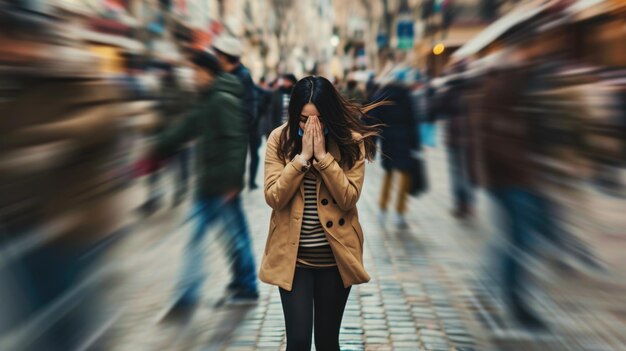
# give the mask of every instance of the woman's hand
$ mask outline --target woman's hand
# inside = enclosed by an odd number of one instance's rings
[[[300,155],[305,161],[309,161],[313,157],[314,153],[314,136],[313,121],[313,117],[308,117],[305,125],[304,132],[302,139],[302,151]]]
[[[313,145],[314,155],[315,159],[319,162],[321,160],[326,156],[325,137],[323,132],[321,126],[318,116],[309,116],[309,120],[313,119],[312,123],[313,135],[314,136],[313,141]]]

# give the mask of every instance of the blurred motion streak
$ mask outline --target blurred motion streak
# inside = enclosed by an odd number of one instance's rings
[[[450,218],[434,227],[459,226],[465,237],[454,239],[470,258],[465,265],[472,313],[493,350],[532,350],[531,345],[550,350],[626,350],[626,18],[626,0],[368,0],[0,0],[0,350],[83,350],[116,349],[114,328],[134,299],[144,300],[155,316],[170,308],[151,296],[156,290],[180,300],[187,295],[195,305],[206,290],[222,289],[222,282],[205,284],[201,269],[215,252],[228,255],[233,277],[226,290],[247,300],[264,301],[264,290],[257,291],[253,241],[257,241],[262,201],[246,203],[261,196],[257,188],[258,154],[270,132],[284,123],[293,85],[304,75],[324,75],[334,82],[345,98],[360,104],[383,100],[394,102],[373,111],[370,117],[386,124],[377,161],[384,167],[375,178],[378,203],[365,205],[379,215],[365,231],[374,238],[395,229],[392,240],[404,240],[422,229],[421,220],[437,220],[421,208],[450,205]],[[200,74],[189,58],[229,35],[240,41],[222,49],[221,61],[238,58],[222,69],[239,77],[212,72],[221,93],[235,95],[247,122],[235,135],[232,124],[206,140],[199,134],[220,131],[214,115],[225,105],[205,111],[208,125],[184,124],[208,102],[197,84]],[[207,229],[224,231],[225,249],[203,243]],[[237,174],[224,172],[229,147],[239,149]],[[181,328],[201,335],[187,343],[207,343],[201,323]],[[441,153],[447,178],[431,176]],[[247,180],[243,182],[245,165],[244,142],[251,155]],[[505,333],[519,328],[529,333],[528,340]],[[185,258],[161,254],[163,248],[187,253]],[[201,198],[203,187],[216,189],[210,201]],[[163,149],[163,135],[180,137]],[[388,213],[395,212],[394,229],[386,224]],[[220,216],[228,222],[224,228],[211,224]],[[556,336],[554,343],[540,344],[544,335]],[[138,330],[155,321],[150,318],[134,325]],[[244,320],[246,313],[239,310],[230,314]],[[428,197],[444,188],[448,196]],[[396,206],[387,206],[396,193]],[[366,245],[384,245],[374,239]],[[238,122],[227,116],[225,124]],[[202,178],[211,171],[216,178]]]

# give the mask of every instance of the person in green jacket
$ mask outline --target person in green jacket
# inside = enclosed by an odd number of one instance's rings
[[[165,132],[158,140],[155,147],[155,154],[159,157],[166,157],[176,152],[180,145],[194,139],[197,140],[196,166],[197,176],[196,193],[192,215],[197,222],[190,241],[186,249],[184,266],[173,311],[188,311],[196,305],[200,298],[200,292],[204,278],[202,242],[209,226],[213,224],[219,219],[224,220],[228,256],[231,262],[232,276],[225,302],[235,304],[255,302],[258,298],[258,294],[255,264],[248,227],[242,208],[239,194],[243,186],[248,138],[247,125],[242,107],[243,87],[236,77],[223,72],[216,58],[207,52],[196,52],[192,58],[196,83],[199,90],[198,103],[177,126]]]

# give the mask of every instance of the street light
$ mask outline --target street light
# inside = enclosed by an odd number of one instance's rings
[[[333,47],[337,47],[338,46],[340,41],[339,36],[335,34],[331,38],[331,44]]]
[[[443,43],[437,43],[433,48],[433,54],[435,55],[439,55],[443,53],[445,49],[445,47]]]

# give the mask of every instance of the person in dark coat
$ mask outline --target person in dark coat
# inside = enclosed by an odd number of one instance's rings
[[[198,139],[196,170],[197,174],[196,200],[193,207],[193,215],[198,218],[198,223],[187,248],[183,270],[183,275],[179,283],[179,295],[173,311],[178,312],[188,312],[199,302],[202,283],[204,279],[202,242],[209,226],[219,219],[225,221],[225,234],[227,234],[227,253],[232,265],[232,281],[228,287],[231,294],[228,300],[234,303],[257,300],[258,294],[255,264],[248,227],[242,207],[239,194],[243,186],[246,153],[248,141],[248,130],[241,102],[244,95],[244,89],[237,78],[222,71],[214,56],[204,52],[197,52],[192,59],[195,67],[197,84],[200,89],[199,104],[195,106],[177,127],[166,132],[160,139],[155,148],[155,154],[165,157],[177,151],[179,146],[193,139]]]
[[[379,204],[381,209],[380,220],[385,221],[394,172],[400,175],[400,184],[396,207],[397,214],[396,225],[401,228],[406,227],[407,223],[404,214],[406,210],[407,196],[411,188],[411,175],[410,170],[414,161],[415,153],[419,151],[421,145],[414,116],[413,106],[409,88],[395,81],[381,88],[374,96],[374,101],[386,100],[394,104],[381,106],[371,112],[370,116],[378,121],[387,125],[381,134],[382,164],[385,171],[385,175]]]
[[[467,98],[464,94],[468,83],[459,78],[449,81],[447,90],[437,97],[438,101],[436,113],[438,117],[446,119],[446,137],[452,192],[453,192],[454,206],[451,213],[454,217],[462,219],[474,215],[474,182],[472,175],[471,153],[472,139],[467,102]]]
[[[342,90],[342,95],[347,99],[352,102],[362,105],[367,100],[365,95],[358,86],[358,82],[355,80],[349,80],[346,85],[346,89]]]
[[[522,99],[529,85],[529,67],[517,67],[509,69],[502,69],[492,72],[485,83],[485,118],[481,118],[480,129],[481,158],[484,169],[484,186],[500,209],[500,216],[503,220],[502,229],[512,248],[505,251],[501,266],[503,270],[503,293],[512,316],[523,325],[535,329],[543,329],[547,326],[528,305],[524,298],[524,292],[529,282],[526,273],[526,269],[512,249],[529,253],[534,241],[533,236],[534,232],[545,237],[548,233],[542,220],[545,216],[543,196],[538,192],[537,165],[532,156],[534,135],[537,131],[529,115],[520,108]]]
[[[256,160],[254,163],[251,159],[249,171],[249,189],[253,190],[258,188],[256,181],[256,177],[258,169],[258,150],[261,144],[263,135],[265,135],[265,131],[269,128],[268,123],[268,115],[272,97],[272,92],[267,85],[263,76],[260,85],[255,86],[257,97],[257,115],[258,117],[256,126],[251,127],[250,134],[250,138],[251,142],[250,151],[254,158],[256,155]]]
[[[271,100],[271,104],[268,116],[270,120],[270,128],[266,131],[266,135],[269,139],[269,134],[276,128],[277,128],[287,121],[288,117],[288,107],[293,87],[297,81],[296,77],[292,74],[285,74],[280,80],[278,88],[274,92]]]
[[[159,118],[159,122],[153,133],[157,135],[165,130],[172,128],[179,122],[187,107],[187,98],[176,78],[174,68],[170,66],[165,66],[163,72],[164,74],[161,81],[161,88],[158,95],[158,99],[157,110]],[[179,205],[183,201],[188,189],[189,175],[189,157],[190,151],[188,145],[182,145],[169,162],[169,166],[176,169],[176,179],[174,197],[174,205]],[[162,174],[161,170],[154,170],[148,177],[148,198],[140,208],[144,214],[149,215],[153,213],[159,208],[162,196],[162,192],[159,188],[159,184]]]
[[[249,166],[249,186],[252,191],[258,187],[255,182],[259,161],[258,150],[261,143],[261,138],[258,131],[259,130],[258,99],[256,86],[249,71],[241,62],[241,58],[243,54],[243,49],[240,41],[233,37],[222,35],[217,38],[212,46],[223,70],[237,77],[242,84],[244,89],[243,106],[248,128],[249,138],[250,163]]]
[[[273,90],[271,83],[266,80],[266,77],[261,77],[259,83],[256,87],[257,93],[257,111],[259,122],[259,127],[258,132],[261,138],[265,135],[267,130],[270,128],[269,123],[269,117],[268,117],[272,100]]]

